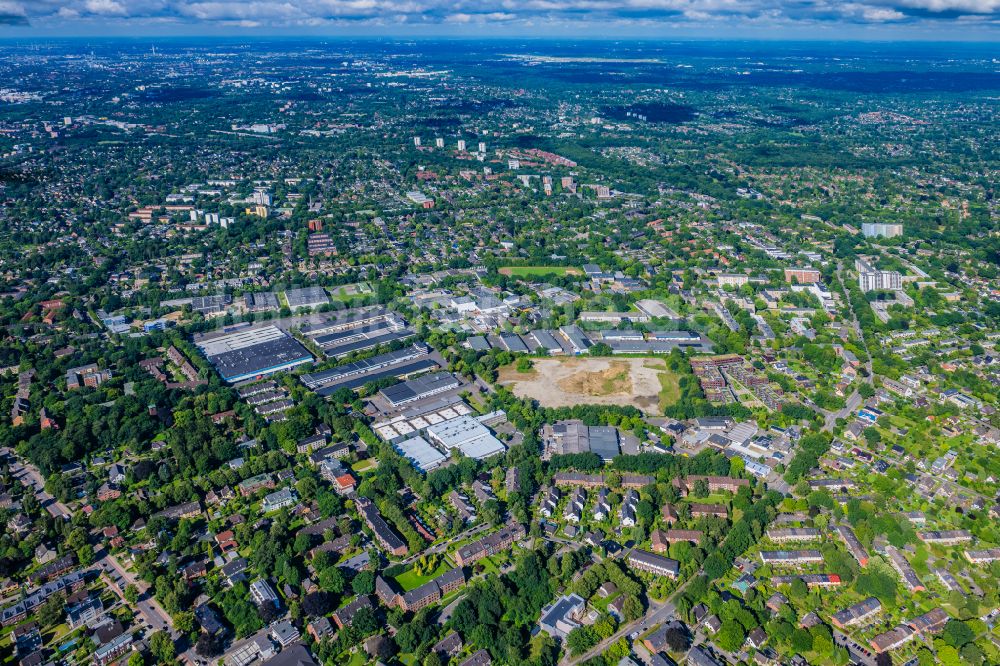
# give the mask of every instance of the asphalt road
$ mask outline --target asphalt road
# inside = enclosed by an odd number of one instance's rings
[[[490,526],[486,523],[480,523],[445,541],[439,542],[424,550],[401,561],[402,564],[407,564],[416,560],[422,556],[443,552],[452,544],[481,532]]]
[[[671,601],[663,602],[651,601],[649,608],[644,616],[622,627],[610,637],[603,640],[587,652],[577,657],[566,655],[560,663],[565,666],[581,663],[604,652],[613,643],[622,638],[637,632],[641,634],[654,627],[672,618],[675,613],[675,606]],[[671,598],[684,587],[682,585]]]
[[[175,633],[172,628],[171,618],[152,595],[148,593],[148,585],[128,570],[110,553],[105,553],[96,563],[112,581],[119,592],[123,595],[125,588],[131,583],[141,592],[135,608],[144,618],[147,624],[152,625],[152,631],[166,630],[176,639]]]
[[[42,506],[48,510],[54,517],[61,517],[66,520],[71,519],[72,513],[67,506],[58,501],[44,489],[44,480],[38,469],[18,458],[16,452],[7,447],[0,448],[0,452],[14,458],[15,462],[10,465],[10,470],[13,476],[25,486],[31,488],[36,498]]]

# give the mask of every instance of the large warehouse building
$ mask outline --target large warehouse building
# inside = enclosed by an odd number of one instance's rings
[[[314,361],[312,357],[300,343],[274,326],[251,328],[243,326],[225,329],[220,332],[196,336],[194,341],[226,382],[234,383],[258,378]]]
[[[462,383],[451,374],[444,371],[420,377],[382,389],[381,395],[391,406],[396,407],[444,392],[453,389],[458,388]]]
[[[423,372],[439,368],[439,364],[429,356],[430,349],[422,343],[416,343],[410,347],[345,364],[332,369],[316,373],[302,374],[301,379],[306,386],[322,396],[327,396],[344,387],[355,391],[368,383],[390,377],[405,379]]]
[[[315,286],[292,289],[285,290],[285,296],[289,308],[293,310],[299,308],[313,308],[328,304],[329,300],[328,295],[323,287]]]
[[[482,459],[504,452],[505,447],[479,420],[467,415],[429,426],[426,430],[429,439],[447,451],[457,448],[466,456],[477,459]]]

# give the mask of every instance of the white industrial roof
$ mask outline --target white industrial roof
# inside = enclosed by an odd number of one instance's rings
[[[505,447],[489,430],[475,419],[467,415],[463,415],[426,428],[428,435],[447,449],[459,448],[464,455],[479,459],[488,457],[504,451]]]
[[[402,455],[412,461],[412,463],[422,471],[426,472],[435,468],[441,464],[447,457],[435,448],[422,437],[418,436],[413,438],[406,440],[396,445]]]

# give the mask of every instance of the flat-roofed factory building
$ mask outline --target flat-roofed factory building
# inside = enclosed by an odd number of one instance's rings
[[[317,286],[291,289],[285,291],[285,297],[288,303],[288,307],[293,310],[300,308],[315,308],[329,303],[329,297],[324,288]]]
[[[262,377],[312,362],[313,358],[305,347],[275,326],[265,326],[260,328],[234,327],[218,333],[196,336],[194,341],[226,382],[233,383]]]
[[[382,389],[379,394],[392,406],[396,407],[457,388],[462,384],[451,373],[439,372],[413,379]]]

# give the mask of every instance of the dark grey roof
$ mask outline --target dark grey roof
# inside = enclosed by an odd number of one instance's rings
[[[399,404],[414,400],[454,386],[458,386],[459,382],[448,372],[439,372],[424,376],[382,389],[381,393],[386,400],[393,404]]]
[[[209,358],[224,380],[267,371],[297,361],[312,360],[312,356],[299,342],[288,336],[283,337],[213,356]]]
[[[467,339],[467,342],[470,348],[475,351],[489,351],[491,347],[485,336],[478,335],[476,336],[472,336]]]
[[[610,426],[591,426],[589,429],[589,443],[590,451],[598,455],[605,460],[610,460],[619,454],[619,441],[617,429]]]
[[[312,656],[308,649],[300,643],[294,643],[282,649],[282,651],[267,661],[263,662],[263,666],[319,666]]]

